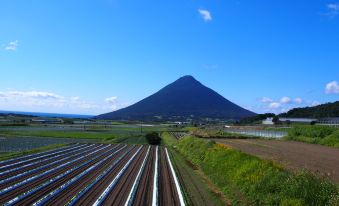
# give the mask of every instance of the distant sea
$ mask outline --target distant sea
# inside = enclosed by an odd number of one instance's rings
[[[11,113],[13,114],[30,115],[41,117],[50,117],[67,118],[91,118],[95,116],[93,115],[89,115],[71,114],[65,114],[53,113],[49,113],[31,112],[13,111],[6,111],[0,110],[0,113],[5,114]]]

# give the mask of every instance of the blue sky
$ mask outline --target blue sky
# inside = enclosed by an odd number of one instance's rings
[[[256,112],[282,112],[294,107],[306,106],[339,100],[339,0],[291,1],[293,0],[261,1],[239,0],[172,0],[156,1],[104,0],[88,1],[68,0],[48,1],[2,0],[0,4],[0,110],[11,110],[89,114],[98,114],[127,106],[149,95],[183,75],[189,74],[233,102]]]

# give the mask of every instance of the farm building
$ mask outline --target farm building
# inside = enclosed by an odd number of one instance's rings
[[[271,117],[269,117],[262,121],[262,124],[267,125],[273,125],[274,123],[273,122],[273,118]]]
[[[306,123],[310,124],[312,122],[317,122],[318,120],[319,119],[311,118],[279,118],[279,121],[284,122],[290,121],[292,123]]]
[[[309,124],[313,122],[317,122],[318,120],[319,119],[311,118],[279,118],[279,121],[282,122],[287,122],[289,121],[291,123],[302,123]],[[273,122],[273,118],[271,117],[269,117],[262,121],[262,124],[267,125],[271,125],[275,124]]]
[[[31,122],[32,123],[49,124],[59,124],[64,122],[62,119],[48,118],[45,119],[32,119]]]
[[[320,125],[325,125],[339,127],[339,117],[334,117],[336,118],[323,118],[318,120],[317,124]]]

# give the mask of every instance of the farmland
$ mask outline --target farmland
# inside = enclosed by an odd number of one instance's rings
[[[54,139],[58,145],[52,143],[46,147],[27,151],[24,147],[21,152],[4,152],[0,157],[0,205],[113,205],[151,205],[155,202],[159,205],[180,205],[184,202],[188,205],[218,205],[285,204],[295,203],[303,205],[311,204],[324,204],[335,205],[338,201],[337,172],[331,172],[336,169],[337,149],[297,142],[256,139],[248,137],[233,139],[220,137],[217,129],[209,130],[194,128],[179,128],[159,125],[142,127],[137,125],[91,126],[82,127],[78,125],[60,125],[34,126],[0,127],[0,135],[18,142],[27,138],[30,144],[44,140]],[[162,137],[161,146],[150,146],[145,135],[152,131],[156,132]],[[288,165],[274,157],[289,157],[294,159]],[[272,150],[281,152],[272,158]],[[306,165],[305,167],[291,164],[295,162]],[[325,161],[313,161],[313,156]],[[266,153],[268,157],[261,156],[258,152]],[[203,137],[207,134],[207,138],[197,138],[194,134]],[[219,137],[212,141],[207,140],[211,137]],[[303,152],[308,152],[307,158],[303,156]],[[245,149],[254,150],[253,154]],[[275,149],[273,144],[279,144]],[[281,144],[288,144],[284,148]],[[10,146],[19,146],[17,143]],[[333,153],[323,152],[329,150]],[[300,167],[306,171],[300,171]]]
[[[243,152],[249,154],[260,157],[260,158],[277,162],[286,168],[292,171],[307,170],[322,176],[329,178],[333,181],[339,183],[339,149],[313,144],[307,144],[302,142],[284,141],[273,140],[255,139],[213,139],[217,142],[238,149]]]
[[[290,172],[286,170],[280,165],[274,162],[260,159],[256,157],[231,148],[222,144],[218,144],[213,141],[191,137],[185,137],[180,140],[175,145],[179,152],[189,160],[192,164],[201,169],[204,173],[223,193],[233,203],[237,205],[338,205],[339,201],[339,189],[336,184],[305,171]]]
[[[96,141],[91,139],[67,138],[59,138],[43,137],[45,138],[37,137],[1,137],[0,135],[0,149],[1,153],[14,152],[26,150],[30,150],[36,148],[38,148],[50,145],[58,144],[75,143],[75,142],[80,143],[85,143],[92,142]]]
[[[24,156],[13,159],[5,160],[0,162],[0,205],[102,205],[149,205],[184,205],[184,200],[178,179],[174,170],[169,153],[165,147],[138,145],[114,144],[79,144],[77,143],[54,149]]]

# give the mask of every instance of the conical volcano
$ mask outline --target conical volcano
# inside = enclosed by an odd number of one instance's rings
[[[238,119],[255,115],[256,114],[243,108],[233,103],[211,89],[202,84],[193,77],[188,75],[180,78],[174,82],[166,86],[152,95],[134,104],[125,108],[112,112],[100,115],[95,118],[101,119],[124,120],[129,120],[150,121],[162,119],[163,120],[183,120],[188,118],[193,119],[209,118],[216,119]]]

